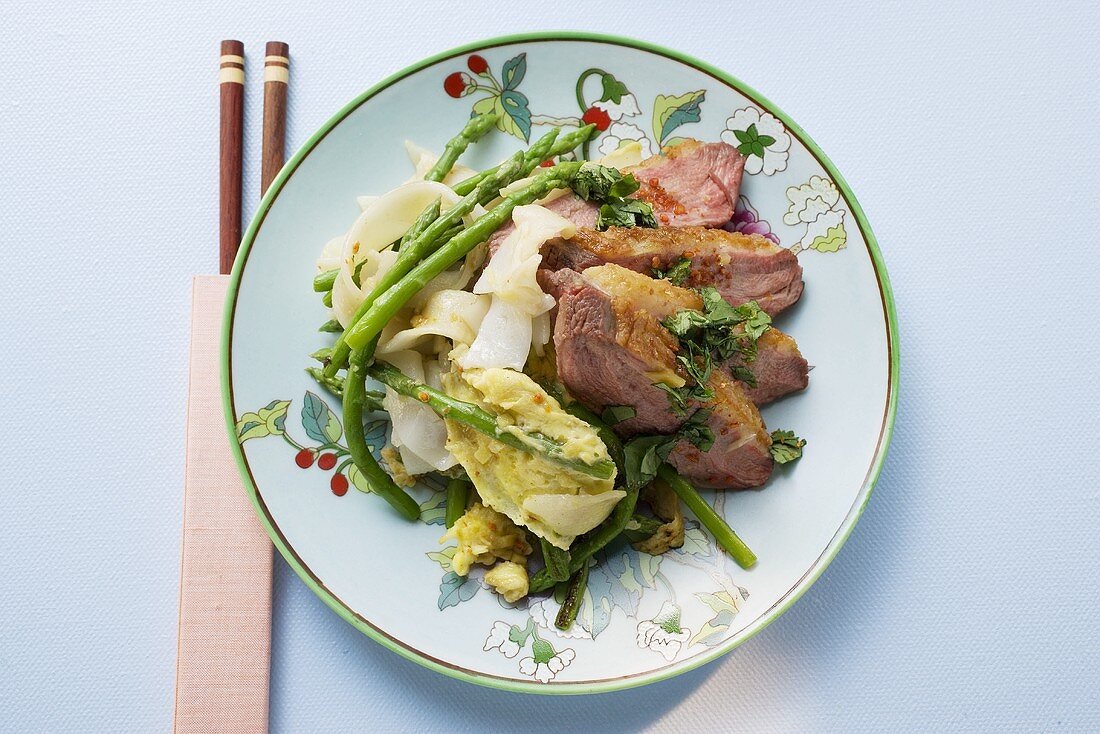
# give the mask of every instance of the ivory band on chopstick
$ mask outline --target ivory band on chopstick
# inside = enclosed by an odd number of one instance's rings
[[[287,84],[289,79],[289,68],[288,45],[281,42],[269,42],[267,45],[264,66],[264,82],[276,82]]]
[[[264,70],[264,82],[277,82],[287,84],[289,79],[289,75],[287,67],[274,65],[267,65]]]
[[[219,79],[219,83],[234,83],[243,85],[244,81],[244,59],[242,55],[230,53],[223,53],[220,58]]]

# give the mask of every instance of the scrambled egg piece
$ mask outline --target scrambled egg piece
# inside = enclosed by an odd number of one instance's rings
[[[490,586],[508,602],[514,602],[527,595],[529,588],[529,581],[526,567],[517,563],[509,561],[502,561],[485,574],[484,579]]]
[[[476,502],[455,523],[440,540],[441,543],[453,538],[457,541],[458,547],[451,561],[453,572],[465,577],[473,564],[491,565],[498,559],[524,565],[527,557],[533,550],[527,542],[524,532],[505,516]]]
[[[416,485],[416,479],[406,469],[400,457],[398,450],[393,445],[387,445],[380,451],[380,455],[389,470],[390,475],[398,486],[405,487],[410,487]]]
[[[559,548],[568,549],[575,538],[600,524],[626,493],[614,489],[614,478],[600,479],[567,469],[534,453],[517,450],[457,422],[447,421],[447,448],[465,469],[485,503]],[[527,375],[510,369],[490,368],[453,372],[443,376],[444,389],[453,397],[478,404],[498,417],[498,425],[519,435],[524,431],[537,431],[562,443],[564,455],[588,463],[610,459],[605,445],[591,426],[564,411],[557,402]]]

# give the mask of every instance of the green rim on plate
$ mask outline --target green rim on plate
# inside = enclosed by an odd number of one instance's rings
[[[867,504],[884,462],[892,434],[897,402],[899,367],[896,311],[890,284],[879,248],[865,216],[850,188],[830,160],[796,123],[758,92],[728,74],[696,58],[647,42],[609,35],[569,31],[512,34],[467,44],[419,61],[376,84],[345,106],[316,131],[284,166],[270,186],[244,236],[231,275],[222,330],[221,367],[223,405],[234,454],[252,502],[263,525],[276,548],[304,582],[342,618],[379,643],[410,660],[440,673],[476,684],[512,691],[548,694],[598,693],[619,690],[664,680],[714,660],[753,637],[783,613],[817,580],[842,547]],[[474,674],[419,653],[379,629],[336,598],[289,547],[275,525],[253,481],[235,431],[236,416],[230,387],[231,345],[234,310],[244,265],[267,213],[289,179],[318,143],[350,114],[381,91],[409,75],[444,60],[493,47],[533,41],[583,41],[621,46],[646,51],[681,63],[710,76],[757,102],[780,120],[812,152],[833,179],[855,217],[873,263],[886,319],[889,378],[886,408],[874,457],[863,485],[845,519],[813,566],[770,608],[746,627],[747,632],[708,652],[693,657],[682,665],[604,682],[543,685]]]

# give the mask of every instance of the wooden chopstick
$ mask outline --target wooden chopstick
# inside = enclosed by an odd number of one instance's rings
[[[264,95],[261,194],[266,192],[270,184],[284,164],[286,118],[286,109],[289,75],[289,51],[288,44],[281,42],[267,42],[266,47],[264,70]]]
[[[241,238],[243,109],[244,75],[244,47],[242,42],[234,40],[223,40],[221,44],[221,52],[219,78],[220,96],[220,227],[219,272],[226,275],[231,271]]]

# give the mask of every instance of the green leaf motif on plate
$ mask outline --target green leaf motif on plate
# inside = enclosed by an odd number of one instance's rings
[[[602,93],[599,101],[610,102],[617,105],[621,103],[623,95],[630,94],[626,85],[618,80],[611,73],[604,73],[601,78],[602,86]]]
[[[426,524],[435,525],[445,525],[446,503],[446,494],[442,492],[437,492],[432,494],[429,498],[420,504],[421,515],[419,519]]]
[[[739,612],[741,605],[741,600],[733,596],[727,591],[720,591],[716,593],[698,593],[694,595],[715,612],[715,616],[704,624],[690,640],[688,645],[701,644],[712,647],[723,641],[734,617]]]
[[[308,390],[304,397],[301,415],[303,428],[308,436],[323,443],[335,443],[342,435],[342,428],[338,418],[323,399]]]
[[[443,576],[440,586],[440,595],[438,601],[438,609],[442,610],[448,607],[455,606],[472,598],[479,588],[478,582],[468,577],[460,576],[453,571],[449,571]]]
[[[266,406],[255,412],[248,412],[242,415],[235,425],[236,433],[239,442],[243,442],[251,439],[283,434],[285,429],[285,420],[290,401],[273,400]]]
[[[754,155],[763,158],[767,147],[775,143],[777,139],[772,136],[759,133],[754,122],[744,130],[733,130],[734,135],[740,144],[736,147],[744,156]]]
[[[457,546],[449,546],[440,551],[427,552],[426,556],[433,561],[439,564],[444,572],[451,572],[453,569],[452,560],[457,550]]]
[[[520,92],[508,89],[500,95],[500,103],[508,119],[501,118],[500,122],[505,124],[504,131],[509,133],[527,142],[530,136],[531,122],[531,114],[529,109],[527,97]]]
[[[710,555],[711,549],[710,543],[705,533],[698,525],[688,527],[685,531],[683,544],[679,550],[679,552],[691,555]]]
[[[656,95],[653,112],[653,130],[655,138],[659,146],[663,145],[666,138],[677,128],[687,123],[699,122],[701,118],[701,105],[705,98],[705,90],[699,90],[679,95]]]
[[[843,223],[828,229],[824,236],[815,237],[810,243],[806,249],[810,249],[825,253],[834,253],[846,247],[846,232]]]
[[[590,573],[584,600],[578,614],[577,623],[595,639],[609,625],[614,605],[611,592],[611,582],[605,575]]]
[[[506,90],[499,95],[494,95],[480,99],[473,105],[471,116],[493,113],[497,115],[496,127],[503,132],[514,136],[526,142],[530,139],[531,116],[528,106],[528,100],[522,93],[512,90]]]
[[[527,68],[526,53],[522,53],[504,62],[502,69],[502,77],[503,85],[505,90],[515,90],[524,78]]]
[[[389,420],[376,420],[366,425],[364,429],[364,440],[376,455],[386,443],[387,429],[389,425]]]
[[[366,478],[355,464],[350,464],[347,469],[347,475],[350,482],[358,491],[369,494],[373,492]]]

